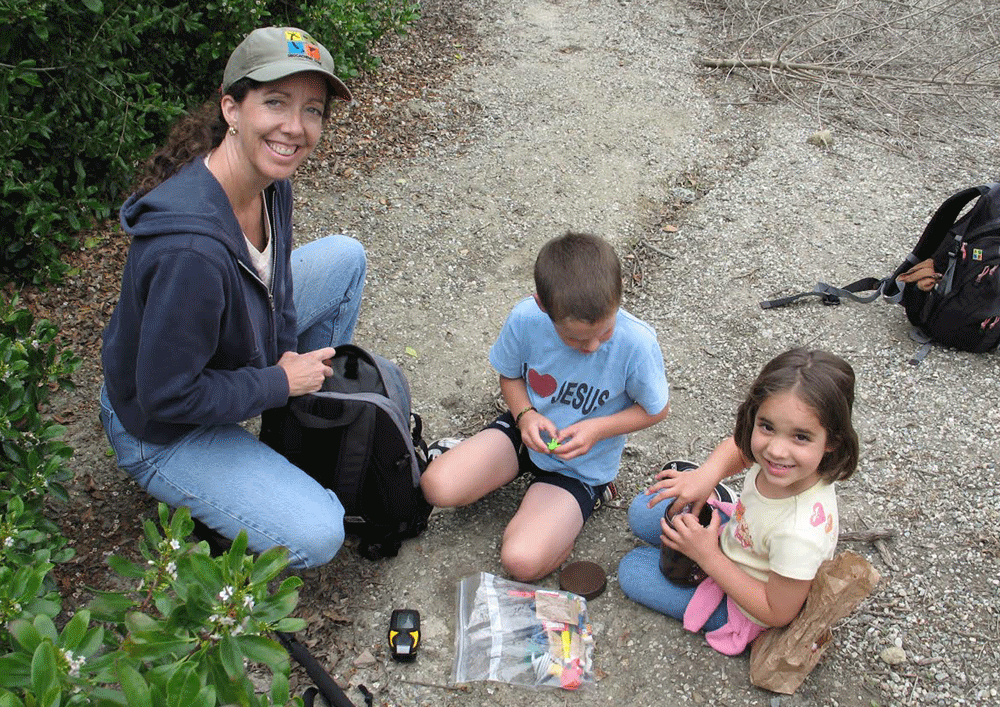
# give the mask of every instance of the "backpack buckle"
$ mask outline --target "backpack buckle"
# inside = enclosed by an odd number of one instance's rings
[[[832,293],[827,292],[822,294],[821,301],[824,306],[835,306],[841,304],[841,300],[839,296]]]

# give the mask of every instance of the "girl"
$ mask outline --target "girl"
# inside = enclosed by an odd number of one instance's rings
[[[786,625],[800,612],[820,563],[834,556],[838,535],[838,520],[834,482],[851,477],[858,462],[858,437],[851,424],[855,378],[853,370],[844,360],[828,352],[798,348],[777,356],[763,368],[738,411],[734,435],[721,443],[701,467],[687,472],[665,469],[657,475],[657,481],[630,504],[629,519],[633,532],[652,546],[635,548],[620,561],[618,576],[621,587],[631,599],[683,621],[688,630],[704,629],[709,643],[722,652],[737,655],[764,629]],[[696,514],[722,479],[748,468],[741,495],[727,523],[714,511],[709,527],[699,525]],[[695,560],[707,576],[695,589],[669,583],[659,570],[660,543]],[[692,502],[694,512],[676,515],[669,525],[662,517],[673,499],[679,509]]]

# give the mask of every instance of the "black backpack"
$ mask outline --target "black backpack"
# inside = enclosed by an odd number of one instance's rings
[[[426,528],[431,507],[424,498],[418,482],[426,463],[426,449],[419,415],[411,412],[409,387],[404,372],[392,362],[352,345],[339,345],[332,361],[333,375],[327,378],[321,391],[292,398],[284,407],[263,412],[260,439],[335,493],[345,509],[345,531],[360,538],[360,554],[371,559],[396,556],[403,539],[416,536]]]
[[[819,296],[824,304],[837,305],[843,296],[859,302],[870,302],[882,296],[891,302],[902,304],[914,329],[910,336],[923,345],[909,362],[915,366],[926,356],[932,341],[961,350],[979,353],[997,350],[1000,345],[1000,183],[970,187],[955,194],[942,203],[930,220],[912,252],[890,276],[882,279],[864,278],[838,289],[820,281],[812,291],[761,302],[760,306],[766,309],[779,307],[808,296]],[[942,277],[931,291],[923,291],[913,284],[897,282],[896,278],[918,263],[933,257],[935,270]],[[963,208],[974,200],[974,204],[959,218]]]

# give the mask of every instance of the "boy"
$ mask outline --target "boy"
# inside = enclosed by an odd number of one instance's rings
[[[537,257],[534,270],[536,293],[515,306],[490,352],[490,362],[500,375],[500,389],[509,410],[483,430],[432,460],[420,482],[428,502],[440,507],[468,505],[529,470],[534,477],[518,509],[504,531],[501,552],[503,568],[517,581],[536,581],[558,568],[571,552],[574,542],[602,494],[617,474],[627,433],[651,426],[667,416],[669,393],[660,349],[653,328],[620,309],[622,290],[621,266],[615,251],[605,240],[589,234],[569,233],[546,242]]]

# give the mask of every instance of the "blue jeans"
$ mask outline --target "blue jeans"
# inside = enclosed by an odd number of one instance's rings
[[[643,493],[638,495],[631,503],[628,514],[630,527],[635,535],[649,544],[635,549],[624,556],[618,566],[618,581],[625,594],[636,602],[681,621],[685,610],[695,591],[694,587],[681,586],[674,584],[665,578],[659,569],[661,528],[660,520],[672,499],[662,500],[651,508],[647,507],[650,496]],[[728,620],[727,602],[723,600],[710,617],[702,629],[707,632],[722,627]]]
[[[101,420],[120,467],[155,498],[175,508],[187,505],[192,515],[225,537],[234,538],[242,528],[248,532],[249,548],[256,553],[275,546],[288,547],[290,566],[300,569],[329,563],[344,542],[343,508],[335,495],[237,424],[204,425],[165,445],[150,444],[132,436],[122,426],[101,387]],[[297,316],[299,353],[350,342],[359,313],[366,270],[366,257],[359,241],[335,234],[309,243],[292,252],[293,293]]]

